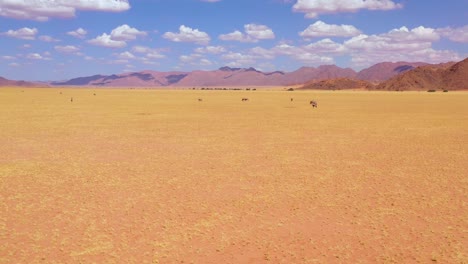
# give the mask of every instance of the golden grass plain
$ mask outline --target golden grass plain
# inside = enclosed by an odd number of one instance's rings
[[[381,92],[253,91],[194,91],[1,88],[0,94],[0,263],[435,263],[468,263],[468,93]],[[318,100],[318,108],[312,109],[308,103],[312,99]]]

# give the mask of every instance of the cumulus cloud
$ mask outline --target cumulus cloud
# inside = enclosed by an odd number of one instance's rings
[[[182,24],[179,28],[179,33],[167,32],[163,34],[163,38],[176,42],[191,42],[202,45],[205,45],[209,43],[211,39],[207,33],[200,31],[197,29],[193,29]]]
[[[226,49],[224,47],[220,46],[208,46],[204,47],[200,47],[195,49],[195,52],[200,53],[218,54],[226,52]]]
[[[275,57],[275,53],[270,50],[260,47],[254,47],[249,50],[249,54],[250,54],[257,58],[264,59],[274,59]]]
[[[40,40],[46,42],[57,42],[61,41],[59,40],[47,35],[42,35],[38,37],[39,39]]]
[[[306,18],[315,18],[321,14],[344,13],[352,12],[356,12],[362,9],[373,10],[391,10],[395,9],[402,8],[402,5],[394,2],[391,0],[345,0],[347,1],[339,0],[298,0],[293,7],[293,11],[297,12],[306,13]]]
[[[88,43],[93,45],[111,48],[121,48],[126,46],[126,42],[124,41],[120,41],[111,39],[111,36],[105,33],[103,33],[103,34],[93,39],[88,41]]]
[[[138,36],[146,36],[147,34],[146,32],[137,30],[138,29],[130,27],[126,24],[124,24],[112,30],[111,34],[110,34],[112,39],[114,40],[121,41],[135,40]]]
[[[347,48],[357,51],[372,52],[400,52],[420,50],[430,47],[432,45],[432,41],[436,41],[440,38],[437,32],[433,29],[420,26],[411,30],[405,27],[401,27],[400,29],[394,29],[386,33],[378,35],[368,35],[362,34],[354,37],[348,40],[344,43]]]
[[[351,25],[341,25],[327,24],[322,21],[318,21],[309,26],[303,31],[298,34],[304,38],[323,37],[350,37],[355,36],[361,34],[361,31]]]
[[[127,60],[131,59],[135,59],[136,58],[135,55],[134,55],[131,53],[127,51],[117,54],[117,57],[120,59]]]
[[[7,55],[5,55],[1,57],[3,58],[1,59],[8,60],[15,60],[16,58],[17,57]]]
[[[443,36],[451,40],[452,41],[462,43],[468,43],[468,25],[465,25],[465,26],[457,28],[453,28],[449,27],[438,29],[437,32]]]
[[[59,52],[61,53],[70,54],[75,54],[79,53],[79,49],[80,50],[78,47],[71,45],[68,45],[64,46],[55,46],[54,49]]]
[[[35,28],[31,28],[26,27],[16,30],[9,30],[6,32],[0,34],[10,37],[27,40],[34,40],[36,35],[38,32],[39,31]]]
[[[125,24],[112,30],[110,34],[103,33],[101,36],[99,36],[94,39],[88,41],[90,44],[104,47],[113,48],[121,48],[126,46],[128,41],[135,40],[139,36],[146,36],[147,33],[131,27]]]
[[[189,55],[181,55],[179,58],[180,62],[184,63],[182,64],[187,64],[199,66],[209,66],[213,64],[214,63],[202,56],[204,55],[199,54],[193,54]]]
[[[49,60],[51,59],[38,53],[30,53],[26,55],[26,58],[32,60]]]
[[[79,28],[77,29],[76,30],[67,32],[68,35],[78,38],[82,39],[86,37],[87,31],[82,28]]]
[[[347,50],[344,45],[333,41],[332,40],[327,38],[328,39],[323,39],[314,43],[311,43],[303,47],[306,51],[311,52],[322,54],[344,54]]]
[[[294,58],[299,61],[307,65],[327,65],[334,64],[335,62],[333,58],[334,57],[316,55],[318,54],[315,53],[307,52],[306,53],[293,55]]]
[[[275,35],[273,31],[268,27],[264,25],[250,24],[246,24],[244,27],[245,34],[237,30],[233,32],[226,34],[219,35],[219,39],[226,41],[252,42],[258,42],[259,40],[274,39]]]
[[[154,49],[144,46],[134,46],[131,50],[135,53],[145,54],[143,55],[148,59],[158,59],[163,58],[166,56],[162,54],[156,49]]]
[[[440,39],[440,34],[434,29],[421,26],[410,30],[406,27],[402,27],[398,29],[394,29],[386,33],[375,35],[366,35],[362,34],[354,37],[344,42],[344,46],[352,56],[352,63],[356,66],[368,66],[381,61],[422,61],[434,63],[442,62],[450,60],[459,60],[460,56],[454,52],[446,50],[433,50],[432,43]]]
[[[0,16],[18,19],[24,19],[40,21],[46,21],[52,18],[67,18],[74,17],[77,10],[86,11],[120,12],[130,9],[130,5],[128,0],[76,0],[72,1],[58,0],[9,0],[7,1],[0,1]]]
[[[225,64],[231,67],[249,67],[255,64],[256,63],[256,59],[254,55],[241,53],[229,52],[229,53],[222,55],[221,58],[226,61],[229,61]]]

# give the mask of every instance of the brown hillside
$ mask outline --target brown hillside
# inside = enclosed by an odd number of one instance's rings
[[[368,68],[361,71],[357,74],[357,78],[362,80],[373,81],[384,81],[389,79],[395,76],[405,72],[421,66],[428,65],[427,63],[417,62],[412,62],[414,63],[408,62],[383,62],[374,65]]]
[[[5,79],[7,78],[0,77],[0,87],[11,86],[29,87],[33,87],[38,86],[40,85],[32,82],[20,81]]]
[[[419,67],[395,77],[378,85],[375,89],[382,90],[394,90],[398,91],[405,90],[431,90],[429,89],[438,90],[444,89],[451,90],[463,90],[468,89],[468,58],[447,68],[442,64]]]
[[[311,82],[303,86],[301,89],[310,89],[327,90],[331,90],[354,89],[371,89],[375,86],[371,83],[366,81],[350,79],[348,78],[336,78],[338,79],[321,80],[323,81],[315,82]]]

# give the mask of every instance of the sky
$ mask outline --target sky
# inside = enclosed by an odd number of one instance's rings
[[[145,70],[170,71],[214,70],[224,66],[237,67],[252,67],[266,72],[279,70],[289,72],[304,66],[314,67],[333,64],[344,68],[348,67],[358,71],[383,61],[399,61],[436,63],[462,60],[468,56],[468,0],[219,0],[0,0],[0,76],[10,79],[34,81],[55,81],[98,74],[115,74]]]

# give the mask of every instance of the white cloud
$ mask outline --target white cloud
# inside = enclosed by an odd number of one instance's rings
[[[64,0],[8,0],[0,2],[0,16],[18,19],[25,19],[41,21],[46,21],[53,17],[62,18],[67,18],[74,17],[77,10],[88,11],[120,12],[130,9],[130,5],[128,0],[76,0],[72,1]]]
[[[78,38],[82,39],[83,37],[84,39],[87,33],[87,31],[82,28],[79,28],[77,29],[76,30],[67,32],[68,35]]]
[[[381,37],[388,38],[394,42],[401,42],[405,43],[417,41],[416,42],[426,41],[430,42],[431,41],[437,41],[440,37],[438,33],[434,29],[430,28],[426,28],[422,26],[410,30],[406,27],[402,27],[399,29],[394,29],[386,34],[382,34]]]
[[[260,47],[255,47],[251,49],[250,48],[249,53],[257,58],[266,59],[274,59],[275,57],[275,53],[270,50]]]
[[[163,34],[163,38],[176,42],[191,42],[202,45],[205,45],[209,43],[211,39],[207,33],[200,31],[197,29],[193,29],[182,24],[179,28],[179,33],[167,32]]]
[[[142,46],[134,46],[132,49],[133,52],[136,53],[144,54],[146,58],[151,59],[158,59],[163,58],[166,56],[162,54],[156,49],[153,49],[148,47]]]
[[[438,63],[450,61],[459,61],[463,59],[460,55],[453,51],[447,50],[435,50],[432,48],[426,48],[424,49],[401,53],[397,52],[367,53],[356,53],[352,55],[351,61],[354,67],[368,67],[374,64],[384,61],[396,62],[400,61],[421,62],[419,61],[430,63]]]
[[[39,31],[35,28],[31,28],[26,27],[16,30],[9,30],[6,32],[0,34],[10,37],[12,37],[27,40],[34,40],[35,38],[35,36],[38,32]]]
[[[39,35],[39,40],[46,42],[57,42],[61,41],[59,40],[47,35],[41,35],[40,37]]]
[[[276,46],[271,50],[273,51],[277,54],[284,55],[292,56],[299,53],[299,54],[303,52],[302,51],[300,48],[286,44],[281,44]]]
[[[195,49],[195,52],[200,53],[218,54],[226,52],[226,49],[224,47],[220,46],[208,46],[204,47],[200,47]]]
[[[229,62],[225,65],[232,67],[249,67],[255,64],[256,62],[255,56],[248,54],[229,52],[229,53],[222,55],[222,59]]]
[[[402,5],[394,2],[391,0],[298,0],[293,7],[293,11],[297,12],[306,13],[306,18],[314,18],[322,14],[345,13],[352,12],[356,12],[361,9],[374,10],[391,10],[395,9],[402,8]]]
[[[111,35],[112,40],[121,41],[125,41],[134,40],[139,36],[145,36],[148,34],[147,33],[143,31],[139,31],[138,29],[134,28],[131,27],[126,24],[124,24],[112,30]]]
[[[3,58],[1,59],[8,60],[15,60],[16,58],[17,57],[6,55],[1,57]]]
[[[78,47],[71,45],[68,45],[64,46],[55,46],[54,49],[59,52],[61,53],[70,54],[75,54],[79,53],[79,49],[80,50]]]
[[[306,51],[323,54],[344,54],[347,50],[343,44],[337,43],[327,38],[328,39],[323,39],[314,43],[311,43],[303,47]]]
[[[451,40],[451,41],[463,43],[468,43],[468,25],[465,25],[465,26],[457,28],[453,28],[449,27],[438,29],[437,32],[441,34],[443,36]]]
[[[103,33],[102,35],[97,37],[93,39],[88,41],[88,43],[93,45],[111,48],[121,48],[126,46],[126,42],[124,41],[122,41],[112,40],[110,35]]]
[[[226,41],[252,42],[258,42],[259,40],[274,39],[275,35],[273,31],[268,27],[264,25],[250,24],[246,24],[244,27],[245,34],[237,30],[233,32],[226,34],[219,35],[219,39]]]
[[[199,54],[192,54],[190,55],[183,55],[179,56],[179,61],[184,64],[188,64],[198,66],[208,66],[213,65],[213,62],[203,57],[203,55]]]
[[[268,27],[264,25],[250,24],[248,24],[244,26],[246,34],[250,37],[257,40],[272,39],[276,38],[272,30]]]
[[[7,64],[11,67],[18,67],[21,65],[18,63],[12,62],[14,63],[11,63]]]
[[[46,58],[42,56],[38,53],[30,53],[26,55],[27,60],[28,59],[35,60],[42,60],[46,59]]]
[[[401,27],[400,29],[394,29],[386,33],[378,35],[366,35],[362,34],[345,41],[345,46],[350,49],[355,51],[372,52],[401,52],[421,50],[430,47],[433,41],[439,40],[439,36],[434,29],[430,28],[418,27],[411,30],[405,27]]]
[[[298,34],[304,38],[323,37],[350,37],[355,36],[361,34],[361,31],[351,25],[341,25],[327,24],[321,21],[318,21],[313,24],[311,24],[308,28]]]
[[[183,55],[179,56],[179,60],[184,63],[190,63],[203,57],[201,56],[203,55],[197,54],[193,54],[189,55]]]
[[[128,59],[126,60],[132,59],[136,59],[135,55],[134,55],[131,53],[127,51],[126,51],[124,52],[123,52],[117,55],[118,58],[121,59]]]
[[[219,39],[226,41],[232,41],[249,42],[250,40],[251,39],[247,39],[245,35],[241,32],[237,30],[235,31],[227,34],[223,34],[219,36]]]
[[[331,57],[325,56],[321,56],[314,53],[306,52],[307,53],[297,54],[293,55],[293,56],[296,60],[300,61],[305,64],[310,65],[327,65],[334,64],[334,59]]]
[[[420,26],[411,30],[405,27],[394,29],[386,33],[377,35],[366,35],[362,34],[354,37],[344,42],[344,46],[351,55],[351,60],[354,66],[363,67],[368,66],[383,61],[421,61],[435,63],[443,62],[451,60],[459,60],[460,56],[456,52],[445,50],[434,50],[431,44],[441,38],[437,30]]]
[[[146,36],[147,33],[131,27],[125,24],[112,30],[110,34],[103,33],[102,35],[97,37],[94,39],[88,41],[90,44],[104,47],[113,48],[121,48],[127,45],[126,41],[134,40],[139,36]],[[84,32],[81,32],[81,36],[82,34]]]

